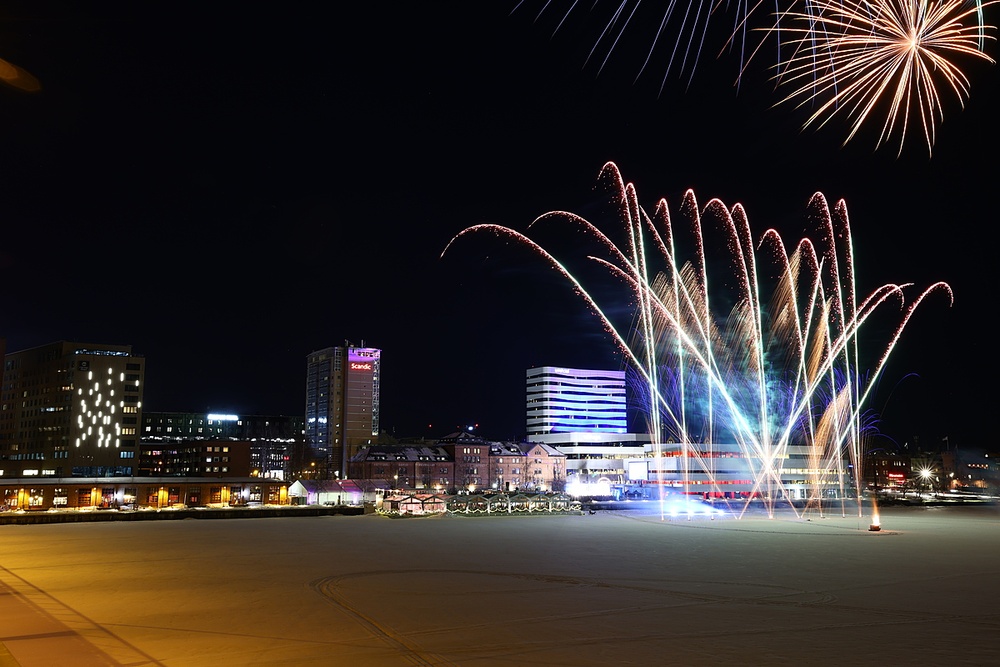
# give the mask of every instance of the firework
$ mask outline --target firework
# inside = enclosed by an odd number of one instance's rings
[[[930,152],[934,144],[936,127],[943,119],[942,91],[951,91],[962,106],[969,95],[969,80],[952,58],[965,56],[994,63],[981,49],[991,27],[982,23],[982,7],[994,2],[968,4],[962,0],[935,2],[926,0],[811,0],[809,12],[789,12],[784,16],[799,26],[785,29],[796,49],[793,57],[777,66],[777,80],[793,89],[781,102],[814,103],[815,108],[804,124],[822,126],[840,114],[849,118],[850,128],[845,144],[852,139],[867,121],[882,123],[877,147],[897,136],[900,154],[906,137],[916,126],[922,134]]]
[[[694,0],[687,2],[644,0],[613,0],[612,2],[588,3],[589,10],[603,24],[588,54],[587,61],[600,60],[599,71],[604,69],[613,53],[621,44],[641,42],[649,45],[640,47],[642,62],[636,73],[637,80],[659,57],[667,60],[660,88],[661,94],[671,72],[689,73],[689,82],[693,76],[708,36],[709,27],[721,5],[714,0]],[[735,12],[734,27],[730,44],[738,44],[742,61],[748,16],[755,6],[741,0],[725,7]],[[547,12],[557,12],[559,16],[556,31],[561,30],[571,16],[581,10],[579,0],[566,0],[561,3],[545,0],[538,12],[538,17]],[[527,0],[518,0],[514,12],[528,4]]]
[[[933,147],[936,125],[942,121],[944,109],[939,90],[950,90],[963,106],[970,93],[969,80],[952,59],[959,55],[992,62],[983,49],[994,27],[985,23],[984,8],[998,0],[779,0],[774,3],[775,13],[765,26],[760,3],[740,2],[621,0],[601,3],[596,1],[587,5],[601,28],[586,61],[599,60],[601,71],[621,43],[641,43],[642,63],[636,74],[637,80],[658,58],[666,62],[660,89],[661,95],[672,70],[693,76],[703,48],[710,41],[709,24],[724,23],[721,13],[730,13],[723,53],[737,53],[738,64],[737,84],[741,84],[749,62],[773,45],[777,82],[793,89],[778,102],[816,105],[804,126],[822,126],[838,115],[849,118],[848,143],[865,123],[884,114],[877,147],[897,136],[901,152],[904,138],[913,131],[922,131],[929,150]],[[581,8],[579,0],[544,1],[537,14],[558,13],[557,32]],[[764,36],[755,44],[749,44],[748,33],[756,30]],[[518,0],[515,11],[529,3]]]
[[[676,224],[662,199],[651,216],[640,206],[634,186],[623,181],[615,165],[609,162],[600,175],[612,187],[624,226],[623,242],[617,244],[596,225],[572,213],[554,212],[540,217],[532,225],[566,220],[597,241],[606,254],[587,258],[624,289],[632,310],[625,325],[612,320],[621,303],[599,303],[592,291],[553,254],[525,234],[500,225],[484,224],[467,228],[450,241],[444,252],[466,234],[488,232],[525,243],[561,273],[600,319],[641,383],[657,478],[688,493],[727,495],[739,487],[743,498],[763,499],[770,512],[776,500],[810,494],[807,500],[819,504],[835,489],[840,497],[860,493],[861,460],[871,417],[865,407],[879,375],[917,306],[932,292],[952,293],[946,283],[935,283],[907,303],[905,297],[912,285],[885,284],[859,301],[855,288],[852,244],[846,206],[842,201],[831,210],[822,194],[813,195],[808,211],[819,232],[817,242],[804,238],[789,251],[776,230],[767,230],[756,243],[741,205],[729,208],[717,199],[700,208],[692,191],[681,202],[687,225]],[[874,314],[894,305],[900,310],[896,328],[873,357],[858,349],[859,332]],[[709,271],[707,238],[719,236],[726,272]]]

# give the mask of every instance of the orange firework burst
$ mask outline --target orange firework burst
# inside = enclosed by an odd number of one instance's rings
[[[943,106],[939,88],[952,91],[962,106],[969,95],[969,79],[950,58],[968,56],[994,63],[981,48],[986,31],[995,29],[980,22],[982,6],[998,2],[967,3],[962,0],[813,0],[809,12],[791,12],[783,16],[804,27],[783,28],[794,36],[795,54],[778,67],[777,80],[794,88],[781,102],[797,101],[797,107],[813,101],[819,105],[804,123],[821,127],[838,114],[850,118],[850,131],[844,143],[849,142],[868,119],[885,114],[877,146],[898,135],[900,154],[906,137],[916,127],[922,130],[929,152],[934,145],[936,125],[943,120]]]

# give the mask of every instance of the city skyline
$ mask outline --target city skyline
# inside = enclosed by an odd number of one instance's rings
[[[803,229],[806,204],[817,190],[848,205],[855,239],[860,292],[889,281],[950,284],[955,306],[928,304],[907,330],[871,404],[897,443],[986,445],[988,397],[973,385],[996,368],[988,356],[989,255],[997,235],[989,217],[991,174],[976,163],[996,151],[995,117],[1000,77],[989,62],[962,63],[971,85],[965,107],[948,99],[931,158],[921,144],[875,151],[876,126],[841,148],[847,123],[799,131],[809,111],[778,105],[765,64],[753,60],[736,88],[734,62],[705,50],[691,79],[670,75],[661,91],[662,61],[636,77],[645,44],[613,52],[603,69],[587,58],[594,32],[586,13],[557,30],[558,13],[538,15],[540,5],[468,7],[466,3],[386,3],[340,8],[330,16],[262,15],[199,5],[71,7],[45,2],[9,6],[0,57],[34,75],[42,87],[35,93],[0,87],[4,240],[0,246],[0,269],[11,288],[0,331],[9,352],[67,339],[129,345],[147,360],[145,401],[151,410],[300,414],[305,406],[303,361],[308,353],[350,338],[384,350],[381,426],[397,436],[440,435],[473,423],[491,438],[514,438],[523,433],[523,372],[533,367],[619,368],[621,359],[597,320],[554,272],[520,251],[487,239],[440,258],[448,239],[470,225],[487,221],[524,230],[535,217],[555,209],[589,215],[603,198],[594,188],[601,165],[613,159],[641,192],[679,203],[685,190],[745,206],[755,233],[775,226],[790,237]]]

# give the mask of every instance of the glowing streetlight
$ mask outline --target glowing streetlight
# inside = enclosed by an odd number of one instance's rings
[[[919,470],[919,474],[924,484],[930,487],[930,483],[933,473],[930,469],[926,467]]]

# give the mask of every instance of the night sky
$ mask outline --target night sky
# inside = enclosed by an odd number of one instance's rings
[[[764,55],[751,61],[738,89],[739,55],[719,50],[733,16],[713,24],[693,77],[673,70],[660,90],[668,55],[658,51],[637,79],[650,40],[639,32],[614,51],[603,71],[587,54],[607,20],[584,3],[558,32],[560,2],[538,16],[541,1],[517,2],[369,2],[279,6],[194,2],[0,2],[0,57],[35,75],[43,88],[31,94],[0,85],[0,265],[5,289],[0,330],[10,352],[62,339],[132,345],[146,360],[146,410],[303,414],[306,354],[348,341],[382,348],[382,428],[398,436],[441,435],[473,423],[489,438],[518,438],[524,433],[524,370],[532,366],[617,367],[620,362],[609,337],[566,282],[526,250],[486,236],[464,240],[440,257],[450,238],[470,225],[489,221],[522,230],[538,215],[557,208],[587,215],[606,199],[594,188],[603,163],[615,161],[649,210],[661,196],[675,206],[690,187],[702,202],[743,203],[756,234],[772,226],[794,241],[808,234],[804,213],[813,192],[846,201],[852,220],[860,293],[888,282],[950,283],[956,300],[928,299],[904,332],[870,407],[882,414],[881,431],[898,443],[984,447],[992,443],[997,227],[995,192],[1000,73],[987,61],[960,60],[972,86],[964,109],[949,92],[931,157],[919,136],[875,150],[877,133],[868,127],[844,147],[846,121],[801,130],[808,110],[779,105]]]

